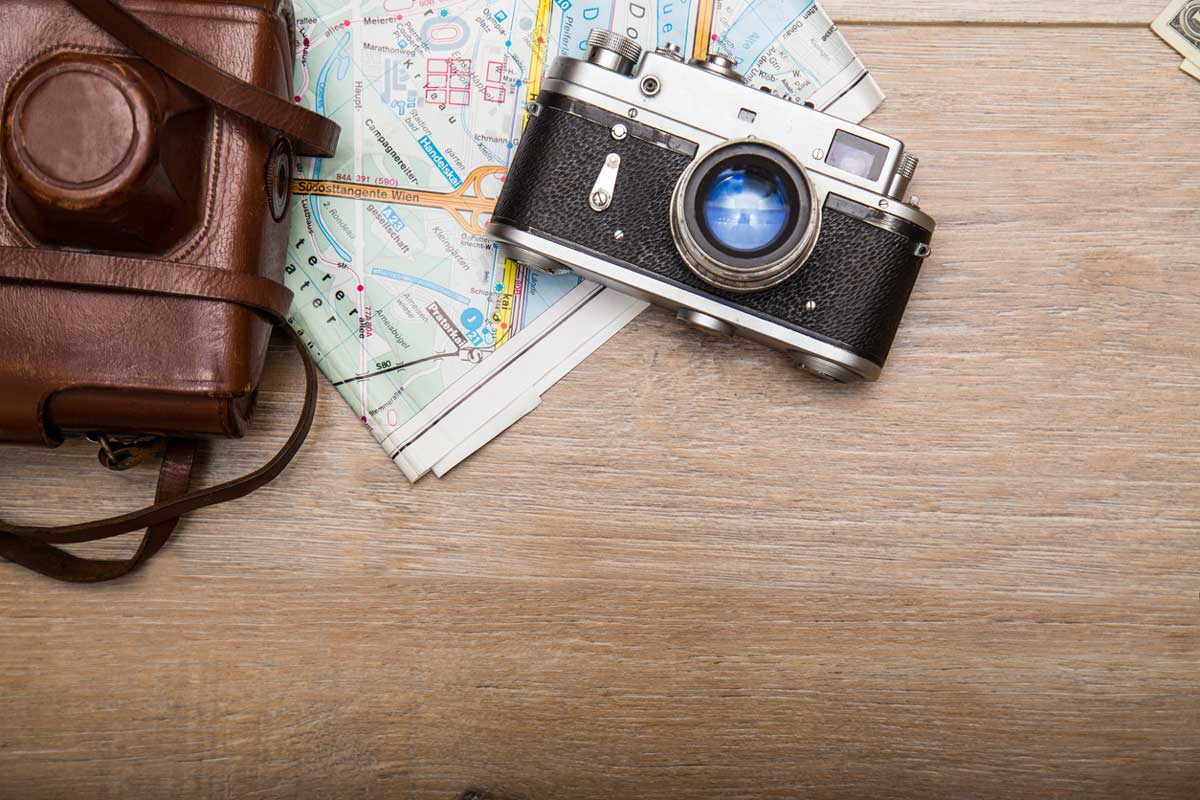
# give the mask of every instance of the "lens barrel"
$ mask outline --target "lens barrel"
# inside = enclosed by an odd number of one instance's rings
[[[688,166],[676,185],[672,199],[671,224],[675,245],[686,265],[700,278],[718,289],[741,293],[765,290],[788,279],[804,265],[815,244],[820,224],[820,207],[806,170],[782,148],[756,139],[739,139],[722,143]]]

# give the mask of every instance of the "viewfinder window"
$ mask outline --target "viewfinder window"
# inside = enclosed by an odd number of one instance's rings
[[[826,164],[874,182],[879,178],[889,152],[889,147],[840,130],[835,135],[826,160]]]

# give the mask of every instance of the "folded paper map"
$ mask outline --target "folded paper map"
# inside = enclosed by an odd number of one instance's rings
[[[711,48],[734,55],[748,81],[858,122],[882,102],[883,94],[818,4],[809,0],[663,0],[652,2],[577,0],[450,0],[296,0],[299,49],[295,100],[338,121],[344,132],[335,158],[302,160],[295,180],[292,247],[285,280],[295,294],[291,321],[338,392],[411,481],[431,471],[442,474],[539,404],[540,394],[646,307],[644,303],[575,277],[546,275],[500,258],[485,235],[485,224],[523,129],[526,102],[535,97],[547,62],[560,54],[583,56],[587,34],[598,26],[620,32],[651,48],[672,42],[700,57]]]

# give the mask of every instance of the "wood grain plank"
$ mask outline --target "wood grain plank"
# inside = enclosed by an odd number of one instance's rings
[[[963,2],[959,0],[901,0],[821,0],[822,5],[838,23],[894,23],[928,25],[941,25],[959,23],[980,23],[1014,25],[1148,25],[1168,4],[1168,0],[1093,0],[1057,0],[1053,2],[1029,2],[1025,0],[992,0],[988,2]]]
[[[198,514],[148,569],[114,586],[64,587],[0,565],[0,797],[447,797],[474,785],[537,798],[817,797],[1193,797],[1200,780],[1200,372],[1200,153],[1200,85],[1182,75],[1148,30],[874,26],[853,29],[853,41],[891,94],[871,124],[905,139],[924,159],[915,187],[941,226],[883,381],[867,387],[831,387],[802,378],[779,356],[751,344],[700,339],[657,310],[646,313],[546,395],[544,406],[447,476],[409,487],[332,391],[324,392],[312,439],[289,472],[253,498]],[[99,472],[87,447],[51,453],[6,448],[0,466],[0,516],[26,522],[129,508],[150,477]],[[283,434],[298,403],[299,369],[280,347],[271,359],[256,438],[224,445],[203,470],[211,481],[253,465]]]

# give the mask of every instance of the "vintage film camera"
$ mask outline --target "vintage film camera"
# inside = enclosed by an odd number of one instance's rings
[[[505,255],[545,271],[568,270],[676,310],[680,319],[708,332],[748,337],[791,354],[799,366],[820,377],[845,383],[879,378],[935,227],[934,220],[903,199],[918,162],[899,141],[745,85],[730,57],[719,54],[689,65],[675,47],[644,54],[634,41],[607,31],[594,31],[584,59],[559,58],[548,71],[490,222],[489,232]]]

